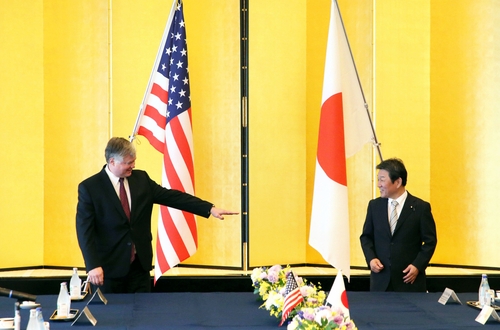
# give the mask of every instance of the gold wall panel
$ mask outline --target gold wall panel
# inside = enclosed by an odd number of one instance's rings
[[[104,162],[104,148],[109,135],[109,88],[108,5],[107,1],[93,0],[63,1],[44,1],[44,8],[44,142],[44,221],[45,235],[43,264],[59,266],[83,266],[83,261],[76,238],[75,221],[78,183],[101,169]]]
[[[375,36],[375,98],[376,126],[379,139],[382,144],[382,150],[384,158],[398,157],[403,160],[408,171],[408,178],[407,189],[412,194],[430,202],[430,123],[429,119],[430,111],[430,85],[429,81],[430,67],[429,59],[430,55],[430,9],[428,1],[376,1]]]
[[[185,15],[188,26],[188,43],[190,58],[190,69],[195,157],[196,195],[208,200],[220,207],[236,211],[241,210],[241,194],[240,89],[240,14],[239,1],[225,0],[224,2],[216,1],[186,1]],[[191,264],[232,267],[242,267],[241,215],[228,216],[222,221],[212,217],[208,219],[198,217],[198,229],[199,251],[185,263]]]
[[[44,109],[43,80],[43,1],[24,2],[0,0],[0,39],[3,43],[0,47],[0,138],[2,142],[2,155],[0,165],[2,180],[0,195],[0,268],[43,264],[44,227],[43,223],[44,178],[43,174],[44,154],[43,150],[44,136],[43,119]]]
[[[306,2],[298,0],[287,1],[285,6],[281,1],[252,0],[250,5],[249,114],[250,145],[249,149],[250,171],[249,185],[250,195],[249,215],[250,231],[250,266],[297,263],[305,261],[306,228],[306,95]]]
[[[500,263],[495,244],[500,227],[496,206],[500,181],[498,142],[500,138],[500,117],[498,109],[500,54],[499,1],[432,1],[431,6],[431,100],[432,112],[430,117],[431,129],[432,162],[431,191],[433,210],[438,226],[438,248],[432,262],[437,263],[499,267]]]
[[[145,2],[92,0],[15,2],[0,0],[0,36],[4,44],[0,49],[0,101],[2,117],[0,133],[6,150],[0,166],[5,179],[0,197],[0,268],[40,266],[84,266],[76,240],[75,217],[78,183],[101,169],[104,162],[103,150],[109,136],[130,136],[172,3],[159,0]],[[340,0],[340,6],[367,101],[372,112],[384,159],[395,156],[404,159],[409,172],[408,191],[431,202],[438,229],[438,247],[432,263],[498,267],[494,244],[499,225],[495,215],[496,189],[500,180],[496,143],[499,139],[500,116],[495,108],[499,85],[500,35],[498,3],[493,1],[458,1]],[[330,0],[275,2],[252,0],[250,6],[250,151],[250,266],[295,263],[324,263],[320,255],[308,245],[308,234]],[[239,1],[213,1],[184,0],[189,51],[195,146],[196,194],[222,207],[240,211],[240,144]],[[358,242],[369,198],[378,195],[373,180],[374,167],[379,161],[369,144],[348,162],[348,177],[352,266],[366,266]],[[199,218],[199,251],[186,263],[238,267],[241,263],[240,216],[220,220]],[[139,136],[137,167],[148,171],[155,180],[160,181],[161,155]]]

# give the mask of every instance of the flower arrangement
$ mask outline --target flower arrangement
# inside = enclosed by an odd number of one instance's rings
[[[319,285],[315,285],[300,277],[296,276],[296,280],[303,298],[302,302],[298,304],[288,316],[289,322],[286,330],[329,330],[333,329],[352,330],[357,329],[353,321],[343,315],[342,311],[338,308],[332,308],[324,305],[326,295]],[[251,275],[252,285],[254,288],[254,294],[258,294],[263,303],[259,308],[264,308],[269,311],[270,315],[275,317],[281,320],[284,302],[285,300],[286,280],[288,273],[292,271],[290,266],[282,267],[278,264],[271,267],[264,267],[254,268]]]
[[[254,286],[254,294],[259,294],[260,298],[264,301],[268,300],[268,296],[271,291],[275,292],[279,289],[284,288],[286,284],[286,277],[291,270],[292,269],[288,266],[282,269],[281,265],[276,265],[269,268],[267,267],[254,268],[251,275],[252,283],[253,288]]]
[[[301,307],[308,308],[315,308],[324,305],[325,299],[326,299],[326,295],[319,285],[317,286],[312,283],[307,283],[307,280],[300,278],[302,285],[299,283],[301,293],[304,298],[303,306]]]
[[[340,309],[335,309],[328,306],[322,306],[314,308],[301,308],[296,315],[287,326],[287,330],[330,330],[334,329],[351,330],[357,329],[353,321],[345,317]]]

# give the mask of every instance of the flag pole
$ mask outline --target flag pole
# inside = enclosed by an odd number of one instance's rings
[[[378,154],[381,161],[383,160],[381,151],[380,144],[377,139],[376,133],[371,118],[369,109],[360,80],[358,72],[354,58],[352,52],[343,21],[342,17],[337,0],[334,0],[339,16],[343,32],[348,46],[349,52],[356,76],[361,93],[363,99],[364,105],[366,111],[372,132],[373,136],[373,146],[377,148]]]
[[[176,6],[181,4],[183,0],[174,0],[170,12],[165,29],[163,33],[162,40],[158,50],[154,65],[153,65],[147,87],[144,94],[143,99],[139,108],[139,112],[131,135],[129,136],[130,142],[133,142],[138,130],[140,120],[144,112],[145,108],[145,101],[151,90],[153,77],[157,68],[158,68],[158,63],[161,59],[163,50],[165,46],[166,40],[166,34],[167,36],[172,21],[174,16]]]

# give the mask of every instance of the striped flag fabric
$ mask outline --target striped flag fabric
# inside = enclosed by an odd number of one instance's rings
[[[143,103],[144,109],[143,114],[139,120],[137,134],[144,136],[156,150],[163,154],[162,185],[167,188],[174,189],[194,194],[194,173],[192,123],[188,63],[185,25],[182,0],[175,0],[170,15],[154,66],[150,83]],[[168,270],[194,254],[197,249],[197,226],[194,214],[163,206],[160,206],[156,249],[155,270],[155,281]]]
[[[299,304],[303,301],[303,298],[298,285],[295,279],[294,273],[291,270],[287,275],[287,280],[285,290],[285,296],[284,303],[282,311],[282,317],[281,321],[279,325],[281,326],[288,317],[291,311]]]
[[[373,138],[370,120],[366,112],[361,87],[358,81],[356,72],[336,1],[332,0],[324,74],[317,154],[309,239],[309,244],[318,251],[327,262],[337,269],[342,271],[350,280],[350,242],[346,162],[346,157],[352,156]]]

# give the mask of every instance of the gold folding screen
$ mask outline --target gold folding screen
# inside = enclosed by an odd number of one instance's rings
[[[0,39],[2,43],[0,50],[0,136],[3,143],[0,170],[3,176],[0,193],[0,267],[16,267],[28,265],[37,265],[43,263],[43,246],[44,216],[43,212],[44,190],[44,156],[43,133],[44,109],[43,28],[43,1],[23,2],[0,1]]]
[[[0,169],[4,175],[0,197],[0,268],[39,266],[83,266],[74,231],[77,183],[99,170],[104,163],[103,148],[110,135],[127,137],[132,131],[172,1],[156,0],[147,2],[94,0],[16,2],[0,0],[0,36],[4,44],[0,49],[0,100],[2,116],[0,134],[5,145]],[[340,6],[368,104],[372,112],[384,157],[401,156],[409,170],[408,191],[431,202],[438,227],[438,248],[432,263],[496,266],[494,236],[498,229],[494,205],[498,181],[496,144],[500,119],[495,108],[498,85],[498,11],[492,1],[401,1],[341,0]],[[250,225],[249,266],[294,263],[325,263],[307,243],[326,39],[331,0],[249,1],[250,84],[249,89]],[[190,65],[195,146],[196,194],[225,208],[240,210],[240,97],[239,0],[207,1],[184,0]],[[199,218],[199,251],[186,263],[199,265],[237,267],[241,265],[241,221],[237,215],[224,221]],[[378,159],[373,159],[370,145],[348,162],[351,225],[351,265],[365,265],[358,241],[368,200],[374,195],[373,168]],[[147,170],[159,183],[162,157],[139,136],[137,167]]]

